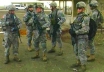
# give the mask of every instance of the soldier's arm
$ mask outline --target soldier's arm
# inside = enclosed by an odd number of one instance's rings
[[[62,11],[59,10],[57,14],[59,19],[59,20],[58,24],[61,25],[66,21],[65,16]]]
[[[87,34],[89,31],[89,26],[90,18],[88,17],[84,17],[84,19],[82,23],[82,28],[74,32],[78,35],[79,34]]]
[[[28,21],[30,17],[28,12],[24,15],[23,20],[24,22],[28,22]]]
[[[3,15],[1,23],[3,26],[8,26],[10,22],[6,20],[6,15]]]
[[[92,19],[96,22],[98,18],[97,19],[98,12],[97,11],[93,12],[93,14],[91,16]]]
[[[44,28],[48,28],[50,26],[50,22],[49,17],[46,13],[44,17],[45,19],[45,24],[41,27]]]

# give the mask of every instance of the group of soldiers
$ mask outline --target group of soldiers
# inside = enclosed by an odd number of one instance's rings
[[[52,47],[51,48],[48,52],[49,53],[54,53],[55,51],[56,43],[58,42],[59,47],[59,51],[57,55],[60,56],[63,54],[62,46],[61,35],[61,31],[62,33],[60,26],[66,21],[65,16],[57,7],[57,6],[56,2],[53,2],[50,4],[51,12],[49,15],[45,14],[44,9],[42,5],[43,4],[38,4],[34,7],[33,5],[29,5],[27,9],[27,11],[23,18],[23,20],[25,23],[27,30],[27,39],[28,51],[32,51],[33,50],[31,41],[33,40],[33,44],[36,52],[35,56],[31,57],[31,59],[36,59],[40,57],[39,54],[40,49],[39,47],[40,42],[41,44],[43,55],[43,61],[47,61],[47,51],[46,40],[47,42],[46,35],[47,31],[48,33],[51,38]],[[85,72],[86,70],[86,62],[89,61],[94,61],[95,59],[94,55],[95,55],[94,39],[95,35],[92,39],[89,40],[88,35],[88,33],[90,29],[89,25],[90,19],[91,18],[95,21],[97,25],[99,24],[98,17],[97,18],[98,12],[98,8],[97,10],[98,2],[96,1],[91,1],[89,5],[92,11],[92,12],[90,15],[90,16],[86,14],[85,13],[86,4],[82,1],[81,1],[76,4],[77,12],[77,16],[75,20],[74,20],[72,24],[71,29],[69,29],[69,32],[72,37],[72,39],[74,35],[75,41],[76,42],[72,43],[77,60],[77,63],[72,65],[71,67],[76,69],[73,69],[80,72]],[[18,51],[19,43],[18,36],[20,35],[19,32],[20,27],[21,29],[21,24],[22,24],[20,19],[16,16],[15,12],[15,8],[13,5],[9,5],[8,8],[9,11],[3,16],[2,23],[2,28],[4,32],[4,39],[3,39],[5,50],[5,64],[7,64],[10,62],[9,55],[10,55],[9,51],[12,44],[13,49],[14,59],[15,61],[20,62],[21,60],[18,56]],[[90,50],[90,54],[87,59],[86,50],[89,45]],[[79,68],[81,65],[81,67],[80,69],[77,69],[77,67]]]

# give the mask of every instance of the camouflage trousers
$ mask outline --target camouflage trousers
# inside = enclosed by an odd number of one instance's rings
[[[77,40],[75,45],[74,43],[74,51],[78,60],[80,60],[81,64],[81,65],[85,65],[87,60],[86,53],[86,48],[88,44],[87,41],[88,43],[88,36],[86,35],[79,35],[78,37],[77,35]]]
[[[37,51],[41,48],[39,48],[39,44],[41,43],[42,51],[45,52],[47,51],[46,44],[46,32],[43,31],[40,36],[40,34],[39,34],[38,30],[35,30],[33,39],[34,43],[35,50]]]
[[[27,26],[27,42],[28,46],[31,46],[32,37],[33,33],[33,27],[31,26]]]
[[[52,34],[51,36],[52,48],[55,47],[57,42],[58,42],[59,49],[60,48],[62,48],[62,44],[61,35],[61,33],[59,29],[56,33],[56,34],[55,38]]]
[[[90,41],[89,39],[88,45],[89,43],[90,54],[95,54],[95,47],[94,43],[94,39],[93,37]]]
[[[16,55],[18,55],[18,50],[19,44],[18,35],[16,33],[12,33],[4,32],[4,40],[3,41],[5,49],[5,56],[11,55],[10,54],[10,52],[9,52],[11,45],[13,49],[13,54]]]

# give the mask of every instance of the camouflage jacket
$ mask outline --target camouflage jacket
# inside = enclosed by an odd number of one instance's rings
[[[80,13],[80,15],[79,13],[73,23],[74,25],[73,29],[77,35],[83,34],[87,34],[89,31],[89,27],[90,17],[86,15],[84,14],[86,13]]]
[[[20,28],[22,26],[22,22],[21,21],[15,14],[13,16],[12,14],[13,19],[12,17],[11,19],[11,14],[8,13],[4,15],[1,22],[3,31],[10,32],[12,31],[12,29]]]
[[[96,22],[97,26],[99,22],[98,19],[98,10],[97,9],[93,9],[90,15],[90,17]]]
[[[40,24],[39,24],[41,28],[43,28],[45,30],[45,28],[48,28],[50,26],[50,21],[49,21],[49,18],[48,15],[43,12],[40,13],[36,13],[37,19]],[[34,26],[36,26],[36,21],[34,20]],[[38,30],[38,27],[35,28]],[[33,19],[34,19],[34,18]]]
[[[49,15],[50,21],[51,21],[51,25],[56,24],[56,23],[55,20],[56,22],[56,17],[57,17],[57,24],[61,25],[66,21],[65,16],[60,10],[56,9],[52,11]],[[57,12],[57,13],[56,14],[56,12]],[[57,15],[57,16],[56,16],[56,15]]]
[[[33,22],[33,18],[34,12],[27,11],[23,18],[23,20],[27,26],[32,26]]]

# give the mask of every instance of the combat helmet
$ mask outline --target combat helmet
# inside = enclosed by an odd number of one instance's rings
[[[39,8],[44,8],[42,4],[40,3],[36,3],[38,4],[34,7]]]
[[[57,3],[56,2],[52,2],[51,4],[50,2],[50,6],[55,7],[57,7]]]
[[[92,0],[94,1],[91,1],[89,5],[91,6],[89,7],[97,7],[98,6],[98,2],[96,0]]]
[[[30,9],[28,8],[33,8],[33,5],[30,5],[26,8]]]
[[[16,9],[14,5],[9,5],[8,7],[7,5],[7,10],[15,10]]]
[[[81,1],[76,4],[76,8],[85,8],[86,6],[85,2]]]

